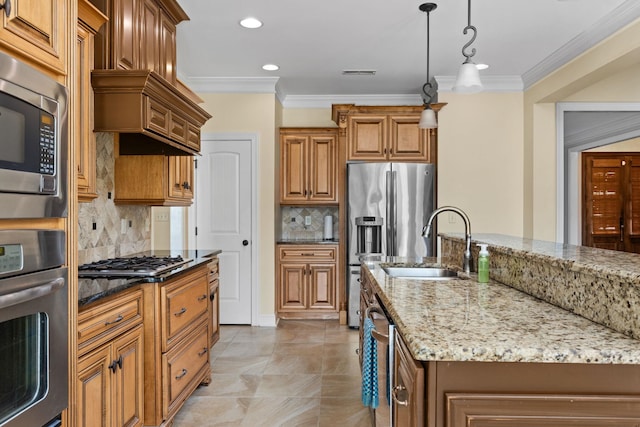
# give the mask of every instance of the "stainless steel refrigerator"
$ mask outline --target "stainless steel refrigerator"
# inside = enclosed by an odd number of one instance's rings
[[[358,316],[360,287],[358,281],[360,274],[360,264],[363,257],[378,254],[382,256],[423,257],[427,255],[427,246],[433,247],[432,238],[426,239],[421,236],[422,229],[434,209],[435,178],[435,165],[420,163],[348,163],[347,170],[348,223],[347,228],[347,277],[349,300],[348,323],[351,328],[359,326]]]

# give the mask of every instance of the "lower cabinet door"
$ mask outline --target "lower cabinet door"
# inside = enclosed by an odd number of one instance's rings
[[[144,345],[142,324],[115,340],[112,345],[114,350],[114,359],[118,367],[115,373],[115,403],[115,425],[131,427],[142,426],[144,410],[144,364],[143,349]]]
[[[112,371],[108,368],[112,361],[111,352],[111,347],[107,345],[97,348],[79,359],[78,364],[77,401],[77,422],[79,426],[88,427],[108,427],[112,426],[112,406],[111,395]]]
[[[394,383],[392,387],[393,423],[394,426],[420,426],[424,425],[424,382],[425,376],[424,369],[420,363],[414,360],[410,352],[404,343],[399,334],[396,334],[394,350]]]
[[[309,295],[310,299],[309,306],[312,309],[328,309],[332,310],[336,309],[336,268],[335,264],[309,264],[309,270],[311,278]]]

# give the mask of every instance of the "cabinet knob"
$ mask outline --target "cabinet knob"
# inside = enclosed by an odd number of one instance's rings
[[[5,10],[6,17],[8,17],[10,16],[11,8],[11,1],[9,0],[5,0],[4,4],[0,5],[0,10],[3,9]]]

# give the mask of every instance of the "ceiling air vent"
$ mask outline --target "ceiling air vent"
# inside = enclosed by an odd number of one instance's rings
[[[343,70],[342,73],[344,75],[354,75],[359,76],[357,75],[368,76],[374,76],[376,72],[375,70]]]

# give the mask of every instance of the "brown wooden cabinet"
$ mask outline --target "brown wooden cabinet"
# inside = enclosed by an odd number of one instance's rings
[[[0,30],[0,46],[15,55],[26,61],[59,75],[67,75],[67,38],[72,33],[67,17],[68,2],[64,0],[11,0],[11,12],[7,18],[4,9],[0,15],[3,24]]]
[[[176,25],[189,18],[175,0],[113,0],[109,2],[105,0],[98,0],[102,5],[104,10],[108,10],[112,21],[103,33],[101,51],[97,67],[102,69],[141,70],[153,70],[172,84],[176,85]]]
[[[391,386],[391,393],[393,420],[393,426],[423,426],[424,425],[425,372],[422,364],[414,360],[406,345],[399,334],[395,334],[394,357],[394,380]]]
[[[73,104],[74,113],[73,120],[75,132],[72,136],[76,146],[78,202],[89,202],[97,197],[96,188],[96,153],[93,114],[94,109],[93,100],[93,90],[91,84],[91,71],[94,66],[94,36],[107,19],[99,10],[86,0],[78,0],[78,18],[76,47],[77,65],[75,71],[75,88]]]
[[[205,263],[165,283],[152,283],[143,285],[145,308],[145,375],[147,379],[145,391],[145,425],[171,425],[174,416],[200,383],[210,383],[209,330],[210,315],[209,310],[209,268]]]
[[[426,130],[417,128],[423,107],[419,106],[358,106],[350,105],[333,105],[332,112],[333,119],[346,134],[346,160],[373,161],[394,161],[435,163],[437,158],[436,145],[436,129]],[[435,105],[434,110],[439,110],[442,105]]]
[[[311,204],[330,205],[338,203],[337,130],[332,128],[281,128],[280,133],[280,204],[287,204],[306,205]]]
[[[338,245],[278,245],[277,288],[276,296],[277,302],[277,313],[280,318],[337,318],[338,314],[337,299],[337,269]]]
[[[160,206],[186,206],[191,205],[193,201],[194,169],[192,156],[135,155],[118,156],[115,161],[115,203]]]
[[[210,328],[210,334],[209,349],[220,339],[219,314],[219,260],[217,256],[213,256],[209,265],[209,277],[208,275],[209,283],[210,316],[209,330]]]
[[[80,426],[142,426],[144,406],[144,345],[142,319],[142,290],[133,288],[114,297],[104,299],[81,310],[78,317],[78,338],[79,352],[77,384],[77,421]]]

